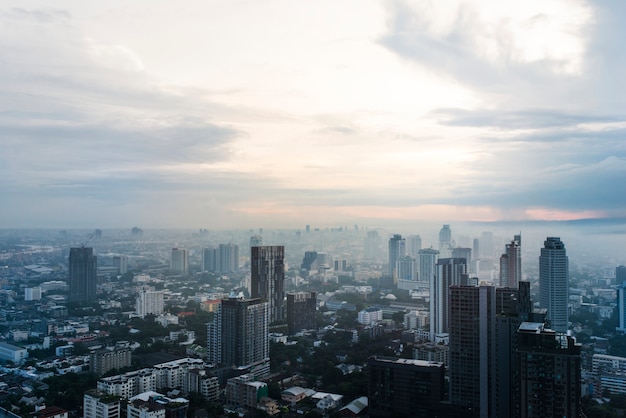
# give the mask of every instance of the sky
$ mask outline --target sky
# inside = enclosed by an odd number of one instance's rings
[[[151,0],[88,2],[81,0],[3,0],[0,9],[0,227],[128,227],[225,228],[371,225],[418,220],[429,222],[559,220],[626,217],[626,55],[622,40],[626,39],[626,3],[619,1],[487,1],[256,0],[248,1],[189,0],[182,2]]]

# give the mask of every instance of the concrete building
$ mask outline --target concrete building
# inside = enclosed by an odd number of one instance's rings
[[[117,346],[111,349],[106,348],[98,350],[92,351],[89,356],[90,360],[89,366],[91,372],[98,376],[102,375],[112,370],[119,370],[131,366],[131,358],[132,350],[128,347]]]
[[[437,260],[436,268],[436,272],[431,282],[430,291],[430,327],[431,341],[435,341],[435,335],[448,333],[450,323],[449,319],[448,302],[449,287],[453,285],[459,285],[463,283],[467,280],[467,263],[465,258],[441,258]]]
[[[212,363],[257,370],[256,375],[262,375],[269,372],[269,304],[258,299],[246,299],[241,295],[237,296],[233,295],[227,299],[221,301],[220,309],[215,316],[213,322],[208,325],[207,344],[209,359]]]
[[[517,288],[518,284],[522,279],[521,252],[521,235],[515,235],[514,239],[509,243],[505,245],[505,251],[500,258],[500,262],[499,283],[501,287]]]
[[[23,364],[28,357],[28,351],[27,349],[9,344],[8,343],[0,342],[0,361],[10,361],[17,365]]]
[[[370,325],[377,322],[382,321],[383,317],[383,312],[381,308],[370,307],[358,312],[358,316],[357,319],[360,324],[366,325]]]
[[[189,275],[189,254],[188,250],[180,248],[172,248],[171,252],[170,261],[170,273],[185,276]]]
[[[118,274],[122,275],[127,273],[128,271],[128,257],[125,255],[118,255],[113,257],[113,263],[114,267],[118,269]]]
[[[202,270],[207,271],[221,273],[225,274],[239,271],[239,246],[231,243],[227,244],[221,244],[217,247],[205,248],[202,253]]]
[[[24,289],[25,293],[25,301],[28,301],[41,300],[42,295],[42,291],[41,287],[35,287],[31,288],[26,288]]]
[[[435,277],[436,273],[436,265],[439,254],[439,251],[431,248],[427,248],[418,251],[418,279],[421,288],[429,289],[431,284]]]
[[[162,291],[144,290],[139,291],[136,301],[136,311],[139,316],[143,318],[147,315],[159,315],[163,314],[164,310],[164,295]]]
[[[626,333],[626,280],[618,286],[617,291],[617,312],[619,321],[619,325],[615,330],[621,333]]]
[[[389,239],[388,248],[388,273],[390,277],[395,277],[396,265],[397,260],[402,257],[406,256],[406,242],[400,234],[395,234]]]
[[[228,379],[226,387],[226,400],[227,404],[236,407],[251,408],[257,408],[262,397],[268,397],[268,388],[267,383],[256,381],[253,375],[246,375],[248,374]]]
[[[86,391],[83,398],[83,418],[121,418],[121,398],[113,395],[109,395],[94,389]]]

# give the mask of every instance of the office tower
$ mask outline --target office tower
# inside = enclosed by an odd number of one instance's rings
[[[449,306],[450,323],[449,334],[449,350],[450,402],[465,411],[465,416],[472,417],[492,417],[495,413],[495,375],[496,371],[495,336],[496,293],[494,286],[462,286],[454,285],[449,288],[450,295]]]
[[[398,258],[396,262],[396,281],[410,281],[414,282],[417,281],[418,274],[417,273],[417,264],[416,259],[408,255]]]
[[[118,274],[126,274],[128,271],[128,257],[125,255],[118,255],[113,257],[113,263],[114,267],[118,269]]]
[[[164,308],[164,295],[162,291],[145,290],[141,290],[138,294],[136,301],[136,309],[137,315],[143,318],[147,315],[159,315],[163,314]]]
[[[435,341],[435,335],[447,333],[450,325],[448,308],[449,287],[453,285],[459,285],[467,282],[467,265],[465,259],[457,258],[441,258],[437,261],[435,273],[430,288],[430,340]]]
[[[619,323],[618,327],[616,328],[617,332],[626,333],[626,282],[623,282],[618,286],[617,291],[617,308]]]
[[[348,271],[347,259],[335,259],[337,260],[333,260],[334,266],[334,270],[337,272],[344,272]]]
[[[266,367],[269,372],[269,304],[258,299],[245,299],[241,294],[237,296],[232,295],[227,299],[223,299],[213,321],[208,327],[207,346],[209,359],[212,363],[243,368],[249,368],[257,371],[263,375]]]
[[[405,250],[406,252],[405,244],[405,240],[399,234],[395,234],[392,238],[389,239],[388,250],[388,264],[389,262],[388,272],[389,276],[394,277],[394,273],[396,265],[396,261],[401,257],[405,256]]]
[[[621,265],[617,267],[616,267],[615,271],[616,283],[618,285],[623,283],[626,282],[626,266]]]
[[[377,231],[368,231],[364,243],[364,248],[365,258],[370,260],[374,260],[380,258],[380,252],[381,240],[379,235]]]
[[[259,298],[264,302],[269,302],[270,322],[279,321],[285,319],[284,304],[285,293],[284,288],[285,273],[284,266],[284,246],[258,246],[251,248],[252,255],[251,262],[251,286],[250,293],[252,298]]]
[[[440,402],[444,400],[444,364],[440,363],[417,360],[386,357],[371,357],[368,361],[369,378],[368,391],[368,414],[372,418],[415,417],[421,418],[434,417],[439,417]]]
[[[96,299],[97,260],[97,257],[93,255],[93,248],[88,247],[70,248],[69,261],[69,301],[78,302],[90,301]]]
[[[520,354],[521,380],[520,396],[521,418],[548,417],[581,417],[580,391],[581,381],[581,345],[575,343],[575,339],[565,334],[544,328],[544,324],[540,323],[525,322],[520,325],[518,336],[518,350]]]
[[[304,255],[300,270],[303,277],[307,277],[311,274],[316,274],[318,269],[317,260],[317,251],[306,251]]]
[[[493,258],[494,254],[493,241],[493,232],[485,231],[481,233],[480,243],[481,251],[481,255],[480,253],[481,258]]]
[[[306,329],[316,329],[316,292],[294,292],[292,293],[287,293],[287,320],[288,334],[291,335]]]
[[[422,240],[420,236],[421,235],[410,235],[409,238],[408,242],[409,250],[408,252],[412,257],[417,258],[419,252],[422,248]]]
[[[423,249],[418,252],[418,280],[421,284],[421,286],[429,288],[431,283],[434,279],[436,272],[436,268],[435,268],[439,253],[439,251],[431,248],[426,248],[428,249]]]
[[[175,274],[186,276],[189,274],[189,254],[187,249],[172,248],[171,252],[170,263],[170,273]]]
[[[518,284],[522,279],[521,256],[521,235],[516,235],[510,243],[505,245],[505,251],[500,258],[500,265],[499,284],[504,287],[517,288]]]
[[[568,326],[568,301],[569,297],[568,288],[569,273],[568,266],[568,260],[564,244],[559,237],[547,237],[539,257],[539,281],[540,307],[547,309],[547,318],[550,324],[550,328],[558,332],[567,332]]]
[[[439,249],[440,253],[447,257],[450,255],[450,250],[452,246],[452,235],[450,225],[444,224],[439,233]]]
[[[479,259],[481,254],[480,249],[480,241],[478,238],[474,238],[476,239],[473,239],[472,252],[473,250],[473,258],[472,262],[473,262]]]

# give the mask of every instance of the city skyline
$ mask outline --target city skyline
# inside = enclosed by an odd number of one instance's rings
[[[626,177],[624,85],[618,81],[626,66],[621,40],[626,34],[620,19],[626,10],[622,2],[577,1],[529,2],[464,1],[453,3],[419,1],[271,2],[187,2],[183,5],[153,1],[88,3],[65,0],[56,2],[8,0],[0,9],[0,90],[0,133],[3,149],[0,159],[1,192],[4,197],[0,228],[47,227],[55,228],[90,227],[96,218],[100,227],[234,228],[261,225],[268,228],[359,223],[379,226],[418,219],[429,222],[565,220],[626,217],[622,180]]]

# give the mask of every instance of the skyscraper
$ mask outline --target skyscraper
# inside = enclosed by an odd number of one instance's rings
[[[441,229],[439,233],[439,250],[441,254],[445,257],[450,257],[450,250],[452,246],[452,235],[450,225],[444,224]]]
[[[431,248],[426,248],[428,249],[423,249],[418,252],[418,280],[421,288],[430,288],[430,285],[436,273],[436,269],[435,268],[439,253],[439,251]]]
[[[380,258],[380,252],[381,240],[379,235],[377,231],[368,231],[366,237],[364,241],[364,248],[365,258],[370,260],[374,260]]]
[[[90,301],[96,298],[97,262],[97,257],[93,255],[93,248],[87,247],[70,248],[69,261],[69,300],[77,302]]]
[[[251,286],[250,293],[252,298],[260,298],[262,302],[269,302],[269,312],[270,322],[279,321],[285,318],[284,300],[285,296],[284,285],[285,276],[284,263],[284,246],[257,246],[251,248]]]
[[[408,281],[415,282],[418,276],[417,273],[417,264],[416,259],[409,255],[398,258],[396,262],[396,277],[398,281]]]
[[[128,257],[125,255],[118,255],[113,257],[113,264],[118,270],[118,274],[126,274],[128,271]]]
[[[175,274],[186,276],[189,274],[189,253],[187,249],[172,248],[171,252],[170,263],[170,273]]]
[[[500,258],[500,286],[513,288],[517,288],[518,283],[522,280],[521,257],[521,235],[516,235],[510,243],[505,245],[505,251]]]
[[[421,235],[412,235],[410,236],[409,237],[409,249],[408,253],[413,257],[417,258],[419,252],[422,248],[422,240],[420,236]]]
[[[289,336],[306,329],[315,329],[316,325],[316,292],[295,292],[293,293],[287,293],[287,324]]]
[[[626,282],[626,266],[621,265],[617,267],[616,266],[615,272],[616,284],[621,284],[625,282]]]
[[[547,318],[550,324],[550,328],[558,332],[567,333],[568,325],[568,283],[569,277],[568,260],[564,244],[559,237],[547,237],[539,257],[539,279],[540,307],[547,309]]]
[[[258,299],[246,299],[241,295],[232,295],[227,299],[223,299],[213,321],[208,325],[207,346],[210,361],[215,364],[220,364],[242,368],[247,368],[257,376],[269,372],[269,304]]]
[[[436,273],[431,282],[430,291],[430,340],[434,341],[437,334],[448,333],[450,323],[449,318],[449,302],[448,298],[450,286],[455,285],[467,284],[467,266],[465,258],[441,258],[437,261],[436,268]]]
[[[389,268],[388,272],[391,277],[394,277],[394,274],[396,266],[396,261],[401,257],[405,256],[406,252],[406,245],[405,238],[404,240],[400,234],[396,234],[391,238],[389,239],[388,250],[389,248],[388,256]]]
[[[452,285],[449,289],[449,297],[450,327],[449,331],[450,351],[449,355],[450,393],[450,399],[451,403],[463,409],[466,417],[491,417],[495,415],[495,376],[496,370],[495,339],[496,297],[495,286],[464,286]]]
[[[518,348],[521,362],[520,379],[521,383],[520,392],[521,418],[546,417],[581,417],[580,391],[581,379],[581,344],[576,344],[575,339],[565,334],[556,332],[550,329],[545,329],[542,323],[523,322],[520,326],[518,333]]]
[[[220,244],[219,247],[205,248],[202,253],[202,267],[203,271],[210,271],[220,273],[231,273],[239,271],[239,246],[232,243],[230,244]]]

